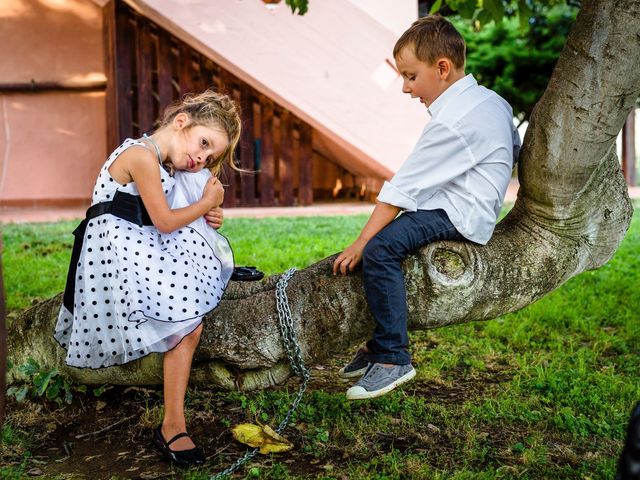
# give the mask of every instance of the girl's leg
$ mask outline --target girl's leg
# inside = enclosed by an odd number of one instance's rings
[[[173,349],[164,354],[163,363],[164,395],[164,417],[161,432],[166,442],[179,433],[187,431],[184,409],[184,400],[188,383],[193,355],[199,342],[202,330],[202,323],[193,332],[183,338],[181,342]],[[177,451],[190,449],[195,446],[191,439],[187,437],[183,437],[171,444],[171,449]]]

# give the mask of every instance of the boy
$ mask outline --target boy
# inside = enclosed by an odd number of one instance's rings
[[[416,376],[408,350],[406,293],[401,263],[408,255],[424,245],[441,240],[466,240],[485,245],[492,235],[520,146],[520,140],[512,118],[512,110],[506,101],[493,92],[478,85],[472,75],[464,75],[465,43],[450,21],[438,15],[418,19],[397,41],[393,53],[397,68],[403,78],[403,92],[421,100],[431,117],[413,151],[389,183],[385,182],[379,194],[374,211],[357,239],[336,258],[333,267],[334,274],[352,272],[362,258],[364,288],[368,304],[377,324],[373,337],[339,373],[344,378],[363,376],[347,393],[347,399],[366,399],[382,395]]]

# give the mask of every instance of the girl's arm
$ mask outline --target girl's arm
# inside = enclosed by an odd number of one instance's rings
[[[224,214],[222,208],[218,206],[208,211],[204,216],[205,220],[209,226],[215,229],[221,228],[224,218]]]
[[[153,223],[160,232],[169,233],[190,223],[210,210],[222,203],[224,192],[222,185],[216,177],[212,177],[206,184],[201,198],[196,202],[186,207],[173,210],[169,207],[162,187],[161,178],[156,155],[142,147],[131,147],[121,154],[109,170],[114,179],[121,181],[115,175],[126,173],[136,185],[148,213]],[[110,170],[114,167],[114,173]]]
[[[333,271],[334,275],[340,272],[343,276],[349,271],[353,271],[356,266],[361,260],[363,250],[368,242],[373,237],[396,217],[401,209],[393,205],[381,202],[377,202],[375,208],[366,224],[363,228],[358,238],[339,255],[334,262],[333,267]]]

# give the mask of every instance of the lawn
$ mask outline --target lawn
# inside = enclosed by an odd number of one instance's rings
[[[640,399],[640,328],[638,317],[640,310],[640,215],[635,215],[630,231],[613,259],[597,271],[583,273],[543,299],[518,312],[489,321],[412,333],[412,351],[419,376],[404,388],[378,400],[357,403],[347,402],[343,392],[350,385],[334,377],[348,353],[326,365],[314,365],[312,382],[286,434],[296,446],[290,453],[254,458],[238,478],[469,479],[612,479],[631,407]],[[18,403],[12,400],[0,447],[0,478],[27,478],[39,472],[46,478],[178,478],[182,475],[159,461],[148,444],[150,430],[161,417],[161,398],[159,389],[110,387],[98,397],[76,392],[71,406],[38,399]],[[338,251],[352,240],[366,220],[364,216],[227,220],[222,232],[230,238],[238,264],[257,265],[271,275],[292,266],[303,267]],[[204,480],[236,459],[244,450],[232,440],[228,428],[238,423],[257,420],[277,425],[295,394],[297,383],[294,378],[282,388],[248,394],[192,389],[187,400],[192,432],[210,457],[206,467],[183,473],[183,478]],[[10,315],[62,290],[71,243],[72,223],[5,227],[4,269]],[[104,433],[93,433],[111,425]]]

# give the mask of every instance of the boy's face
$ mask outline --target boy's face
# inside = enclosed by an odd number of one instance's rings
[[[449,84],[447,80],[447,72],[443,72],[438,60],[435,65],[430,65],[416,58],[414,51],[413,46],[408,46],[403,48],[395,59],[397,68],[403,79],[403,85],[402,89],[403,93],[410,94],[412,98],[420,98],[421,103],[428,107],[442,93],[448,88]]]

